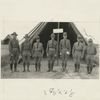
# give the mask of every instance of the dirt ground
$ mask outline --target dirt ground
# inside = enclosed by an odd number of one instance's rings
[[[24,79],[99,79],[99,67],[97,66],[94,68],[92,74],[88,75],[90,74],[87,74],[86,64],[82,63],[81,66],[79,73],[75,72],[74,73],[74,68],[73,64],[74,65],[72,60],[71,59],[68,63],[68,67],[67,65],[68,72],[66,71],[67,72],[62,72],[61,65],[61,61],[59,61],[59,65],[57,67],[57,62],[55,62],[54,71],[55,72],[47,72],[48,68],[47,64],[48,66],[48,64],[47,60],[44,60],[42,61],[41,72],[35,72],[35,67],[32,60],[30,67],[30,72],[23,72],[23,68],[22,64],[19,64],[17,70],[19,71],[17,72],[13,72],[13,74],[10,70],[10,66],[8,65],[1,68],[1,78],[6,79],[14,79],[16,78],[21,79],[19,78]]]

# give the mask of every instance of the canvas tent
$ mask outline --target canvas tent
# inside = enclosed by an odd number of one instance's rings
[[[9,42],[12,38],[12,36],[10,34],[8,35],[2,40],[2,44],[7,45],[5,44],[9,44]]]
[[[36,27],[31,30],[28,34],[29,35],[29,39],[32,45],[33,45],[34,41],[35,43],[35,38],[38,34],[40,37],[40,39],[43,44],[44,48],[45,51],[46,49],[47,43],[50,38],[50,36],[53,32],[53,29],[57,29],[58,27],[58,22],[41,22],[39,23],[38,23]],[[73,45],[77,40],[77,35],[80,35],[83,39],[84,43],[87,44],[86,41],[83,36],[79,31],[75,25],[74,23],[70,22],[59,22],[59,28],[63,28],[64,32],[67,32],[68,36],[68,40],[69,39],[71,43],[71,48]],[[63,38],[63,34],[60,34],[59,37],[59,41]],[[24,40],[24,39],[23,37],[20,41],[20,45]],[[57,33],[55,39],[57,40]]]

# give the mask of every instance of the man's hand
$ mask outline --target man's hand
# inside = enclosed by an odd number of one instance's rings
[[[66,54],[69,55],[70,55],[70,52],[67,51]]]

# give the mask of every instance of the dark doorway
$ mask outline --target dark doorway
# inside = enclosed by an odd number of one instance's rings
[[[45,51],[46,49],[48,40],[50,40],[50,36],[53,32],[53,29],[58,28],[58,22],[48,22],[45,28],[41,31],[39,37],[40,35],[41,42],[43,43],[44,49]],[[60,22],[60,24],[59,28],[63,28],[64,32],[67,32],[68,36],[69,41],[70,39],[71,45],[71,49],[72,47],[75,41],[76,43],[77,39],[77,35],[73,29],[70,24],[70,22]],[[63,38],[63,34],[59,34],[59,41]],[[57,33],[55,39],[56,41],[57,39]],[[45,57],[46,54],[46,50],[44,55]]]

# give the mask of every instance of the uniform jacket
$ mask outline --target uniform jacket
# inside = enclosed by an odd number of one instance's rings
[[[21,46],[21,55],[23,56],[27,56],[25,55],[30,56],[31,56],[31,53],[32,49],[31,45],[29,41],[24,41]]]
[[[19,55],[20,51],[19,43],[17,39],[12,39],[11,41],[10,39],[9,46],[9,51],[11,55]]]
[[[39,56],[37,57],[42,57],[44,52],[43,45],[41,42],[37,43],[38,42],[34,43],[32,51],[33,52],[33,56],[35,57]]]
[[[49,40],[47,44],[46,52],[48,52],[46,53],[52,52],[56,53],[57,51],[57,42],[55,40],[51,41],[53,40]]]
[[[62,53],[67,51],[70,52],[71,52],[71,48],[70,41],[69,39],[62,39],[60,42],[60,52],[62,52]]]

